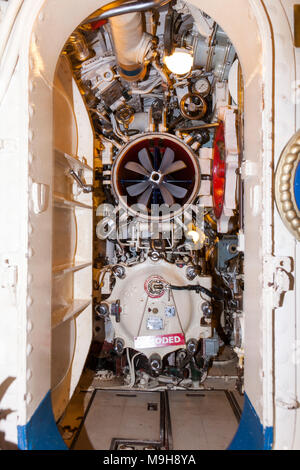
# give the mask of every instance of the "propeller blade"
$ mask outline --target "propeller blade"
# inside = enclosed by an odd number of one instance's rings
[[[138,204],[145,205],[143,206],[147,206],[151,195],[153,190],[152,186],[150,186],[138,199]]]
[[[125,166],[126,169],[134,172],[137,173],[141,174],[145,176],[150,176],[150,173],[142,166],[139,163],[135,162],[128,162]]]
[[[169,174],[183,169],[186,168],[187,165],[182,161],[177,161],[173,163],[164,171],[165,176]]]
[[[165,204],[169,206],[171,206],[173,205],[175,201],[172,195],[166,187],[162,185],[160,185],[159,188]]]
[[[164,181],[163,185],[173,196],[180,199],[185,197],[188,191],[187,189],[180,187],[170,183],[165,183]]]
[[[148,181],[143,181],[145,182],[138,183],[130,186],[126,188],[126,189],[128,193],[131,197],[137,196],[139,195],[148,188],[151,183]]]
[[[174,151],[170,148],[166,148],[159,170],[161,173],[165,173],[165,170],[173,163],[175,155]]]
[[[138,152],[138,157],[141,164],[145,169],[151,173],[154,171],[147,148],[144,148]]]

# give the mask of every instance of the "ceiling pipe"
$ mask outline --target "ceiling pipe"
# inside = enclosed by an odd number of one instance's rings
[[[105,6],[105,10],[99,15],[93,18],[89,18],[88,20],[85,20],[83,24],[90,23],[96,21],[107,19],[118,16],[130,13],[133,13],[147,11],[155,8],[159,8],[169,3],[172,0],[143,0],[145,1],[122,2],[113,2]],[[116,7],[115,5],[119,3]]]

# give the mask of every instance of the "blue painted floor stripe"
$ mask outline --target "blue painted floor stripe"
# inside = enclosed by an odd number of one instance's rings
[[[18,426],[18,446],[20,450],[68,450],[68,448],[65,444],[57,428],[52,409],[51,392],[49,391],[46,396],[37,409],[28,423],[23,426]]]
[[[18,426],[18,446],[20,450],[69,450],[64,442],[58,430],[53,413],[51,399],[51,392],[49,391],[44,399],[41,403],[28,423],[23,426]],[[245,393],[245,403],[239,427],[235,436],[228,449],[229,450],[271,450],[273,442],[273,427],[264,428],[261,423],[259,418],[247,395]]]
[[[258,416],[247,395],[245,393],[245,400],[244,407],[239,427],[235,436],[228,449],[229,450],[271,450],[273,442],[273,427],[263,427]]]

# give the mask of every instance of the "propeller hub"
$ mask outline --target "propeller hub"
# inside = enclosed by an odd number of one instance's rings
[[[159,185],[162,181],[164,175],[159,172],[153,171],[150,176],[149,181],[156,184],[157,185]]]

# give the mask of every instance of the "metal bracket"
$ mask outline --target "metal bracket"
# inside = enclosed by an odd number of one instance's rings
[[[14,265],[10,265],[9,261],[5,260],[1,267],[0,272],[1,278],[0,287],[3,288],[15,288],[17,284],[18,278],[18,266]]]
[[[110,314],[114,316],[115,316],[116,322],[119,323],[121,319],[120,318],[121,309],[120,304],[120,300],[117,300],[117,301],[111,304],[111,310]]]
[[[84,184],[79,175],[72,169],[69,172],[69,174],[73,177],[76,182],[82,189],[84,193],[89,193],[93,192],[94,189],[92,185],[90,185]]]
[[[300,404],[296,399],[292,399],[292,398],[287,401],[287,400],[276,399],[275,402],[278,407],[283,408],[289,410],[295,410],[300,408]]]
[[[32,197],[34,208],[34,210],[35,214],[39,214],[47,210],[48,206],[49,198],[49,194],[50,190],[48,185],[40,183],[34,182],[32,185]]]
[[[289,257],[278,257],[269,255],[265,257],[264,261],[266,268],[266,274],[264,283],[266,288],[272,288],[273,292],[273,302],[274,308],[278,308],[282,306],[284,300],[284,296],[286,292],[293,290],[294,286],[294,277],[291,273],[293,272],[294,267],[293,258]]]
[[[238,238],[235,236],[231,236],[229,237],[225,237],[221,240],[219,241],[217,245],[218,249],[218,260],[217,262],[218,270],[225,270],[227,266],[228,261],[229,261],[239,255],[238,246]]]

